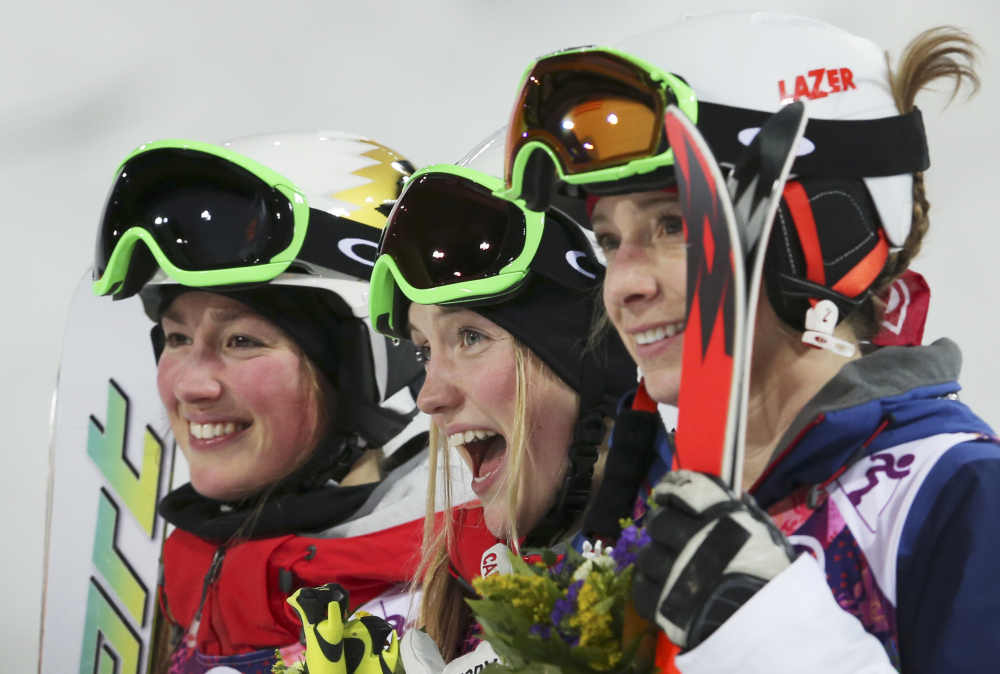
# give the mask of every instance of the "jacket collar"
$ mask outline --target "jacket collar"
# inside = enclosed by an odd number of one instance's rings
[[[951,340],[941,339],[927,347],[885,347],[848,364],[802,409],[781,439],[766,471],[751,489],[761,506],[766,508],[800,488],[822,483],[848,462],[862,444],[871,438],[882,423],[888,421],[887,427],[873,439],[867,449],[868,455],[902,443],[943,432],[974,431],[993,433],[988,427],[955,398],[960,388],[956,380],[961,366],[961,352]]]

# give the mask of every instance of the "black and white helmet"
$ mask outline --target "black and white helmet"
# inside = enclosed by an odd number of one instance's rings
[[[300,288],[297,298],[308,294],[310,304],[335,324],[335,352],[327,356],[336,366],[319,370],[334,373],[330,382],[337,391],[335,429],[347,439],[342,463],[349,467],[367,447],[383,447],[389,453],[408,438],[400,435],[418,414],[415,399],[424,375],[410,343],[387,338],[372,330],[368,313],[368,284],[378,242],[387,214],[414,167],[402,155],[368,138],[336,131],[280,133],[245,137],[224,144],[220,147],[255,161],[289,179],[309,205],[308,228],[300,251],[285,271],[264,284],[244,284],[200,287],[206,291],[237,294],[267,287]],[[175,296],[181,286],[158,266],[140,292],[150,318],[158,321],[165,299]]]

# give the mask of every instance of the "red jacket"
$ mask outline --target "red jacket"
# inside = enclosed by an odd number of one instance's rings
[[[411,580],[419,562],[424,520],[420,518],[404,524],[364,535],[347,538],[318,538],[290,535],[244,542],[227,548],[216,578],[207,591],[196,637],[196,648],[205,655],[231,655],[298,643],[301,625],[285,599],[298,588],[338,582],[349,591],[353,608],[379,596],[394,585]],[[163,556],[163,591],[167,618],[188,631],[201,600],[202,588],[218,546],[178,529],[166,541]]]

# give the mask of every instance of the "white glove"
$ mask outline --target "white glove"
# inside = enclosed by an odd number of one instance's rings
[[[427,633],[415,628],[411,628],[406,631],[400,641],[399,652],[406,674],[441,674],[445,668],[445,663],[433,639]]]
[[[645,527],[652,541],[639,552],[632,597],[639,615],[656,622],[672,642],[683,648],[693,648],[706,639],[762,587],[790,564],[795,557],[791,546],[767,515],[748,494],[739,499],[717,477],[685,470],[667,472],[653,492],[653,498],[660,507],[653,511]]]
[[[401,638],[399,651],[406,674],[456,674],[477,673],[486,665],[498,661],[498,657],[490,644],[483,640],[475,650],[446,664],[431,637],[418,629],[410,629]]]

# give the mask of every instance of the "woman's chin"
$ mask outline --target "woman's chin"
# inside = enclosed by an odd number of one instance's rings
[[[233,484],[230,480],[221,480],[208,477],[200,477],[193,474],[191,478],[191,485],[199,495],[216,501],[231,502],[244,500],[260,489],[248,488],[244,485]]]
[[[647,391],[651,398],[658,403],[677,405],[680,386],[680,372],[674,368],[659,370],[655,370],[649,373],[643,373],[643,379]]]
[[[508,519],[500,503],[496,503],[488,504],[484,503],[484,521],[486,526],[493,535],[499,539],[506,539],[510,532],[510,528]]]
[[[502,540],[509,540],[511,533],[510,521],[506,510],[501,503],[495,501],[491,504],[484,503],[484,521],[486,526],[493,535]],[[544,519],[545,511],[537,513],[533,512],[526,512],[523,506],[519,512],[516,532],[518,537],[523,539]],[[535,510],[529,507],[528,510]]]

